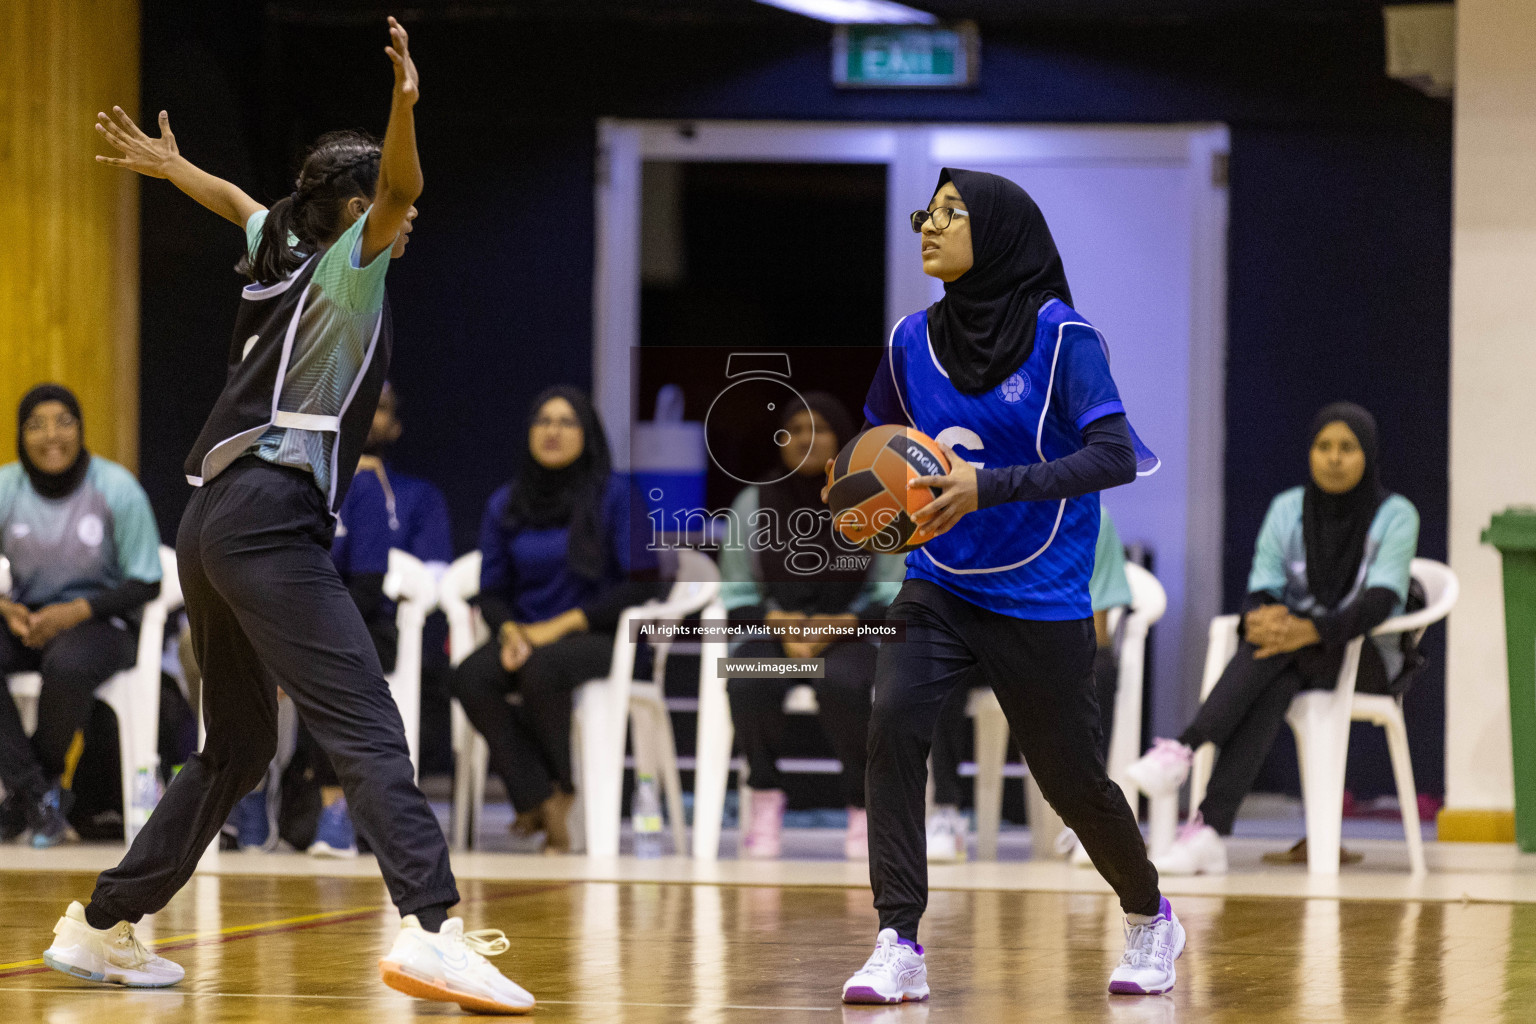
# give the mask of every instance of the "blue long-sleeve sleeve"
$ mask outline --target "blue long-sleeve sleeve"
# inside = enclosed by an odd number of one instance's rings
[[[1128,422],[1123,413],[1113,413],[1094,420],[1082,428],[1084,448],[1063,458],[1045,462],[977,470],[978,506],[984,508],[1015,501],[1061,500],[1099,491],[1132,482],[1137,476],[1137,457]]]

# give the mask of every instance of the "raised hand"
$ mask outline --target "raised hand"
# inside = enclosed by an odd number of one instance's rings
[[[167,111],[159,112],[160,139],[153,139],[147,136],[120,107],[114,106],[110,117],[106,112],[99,112],[95,128],[111,145],[123,153],[123,157],[95,156],[98,162],[125,168],[153,178],[168,178],[179,155],[179,150],[169,124]]]
[[[394,17],[389,17],[390,34],[392,41],[392,45],[385,47],[385,52],[394,65],[396,92],[413,105],[419,97],[419,80],[417,71],[408,49],[408,34]]]

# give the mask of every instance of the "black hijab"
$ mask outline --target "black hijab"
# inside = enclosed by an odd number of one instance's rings
[[[784,610],[818,614],[838,614],[846,611],[864,585],[868,571],[828,568],[811,576],[794,570],[789,563],[795,552],[815,547],[833,559],[842,551],[833,535],[832,523],[819,496],[826,479],[820,471],[809,475],[794,472],[780,480],[759,486],[759,508],[773,510],[784,536],[790,536],[791,517],[806,510],[816,515],[816,535],[797,539],[793,550],[773,544],[757,554],[763,594]],[[808,408],[830,426],[838,448],[850,441],[855,433],[853,421],[842,402],[827,392],[811,391],[801,395]],[[792,402],[779,426],[786,427],[801,407]]]
[[[80,406],[76,396],[64,386],[49,383],[36,386],[22,397],[18,411],[17,444],[21,463],[34,489],[43,497],[49,499],[61,499],[73,493],[83,481],[90,462],[90,455],[84,444],[84,429]],[[80,438],[80,449],[72,465],[58,474],[46,474],[30,458],[26,450],[23,435],[24,425],[38,405],[49,401],[57,401],[64,405],[79,424]]]
[[[973,396],[991,390],[1019,368],[1032,352],[1040,307],[1053,296],[1070,305],[1072,301],[1061,258],[1041,211],[1025,190],[1012,181],[990,173],[943,168],[935,192],[952,181],[969,211],[974,265],[956,281],[944,284],[945,296],[929,308],[928,328],[935,354],[954,387]]]
[[[1335,609],[1354,586],[1364,555],[1369,530],[1377,510],[1389,494],[1379,480],[1377,424],[1369,411],[1353,403],[1339,402],[1324,407],[1313,420],[1309,434],[1309,450],[1320,432],[1332,422],[1343,421],[1356,436],[1365,458],[1365,469],[1359,484],[1343,494],[1329,494],[1319,487],[1309,471],[1304,493],[1302,517],[1308,590],[1322,608]]]
[[[525,528],[544,529],[568,526],[567,557],[572,570],[587,580],[601,579],[607,559],[599,521],[612,465],[606,436],[587,393],[573,387],[558,385],[546,389],[533,400],[526,427],[530,431],[543,406],[553,398],[564,398],[574,410],[583,430],[584,442],[581,454],[570,465],[554,470],[542,466],[534,456],[525,434],[519,471],[503,516],[502,526],[511,534]]]

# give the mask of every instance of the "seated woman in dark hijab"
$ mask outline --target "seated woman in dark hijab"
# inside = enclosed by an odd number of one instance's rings
[[[903,556],[869,554],[838,542],[820,497],[824,466],[854,434],[852,419],[837,398],[822,391],[803,394],[804,406],[793,405],[780,424],[787,442],[778,449],[784,475],[773,482],[745,487],[732,505],[733,534],[721,549],[722,602],[734,619],[761,619],[773,625],[812,621],[855,625],[862,619],[880,618],[899,590],[905,570]],[[743,828],[743,854],[758,860],[780,856],[782,823],[787,800],[777,760],[783,752],[784,700],[790,688],[804,681],[815,688],[821,727],[842,765],[840,787],[848,815],[844,854],[855,861],[868,858],[865,776],[876,645],[857,639],[836,642],[758,639],[745,642],[734,654],[744,658],[823,658],[824,678],[730,678],[728,689],[736,735],[749,764],[748,787],[752,790],[751,819]],[[767,537],[776,530],[776,543],[753,543],[754,536]]]
[[[162,576],[157,525],[144,491],[128,469],[88,452],[83,443],[83,423],[78,399],[65,387],[44,383],[22,398],[18,415],[19,461],[0,468],[0,552],[10,563],[11,592],[0,595],[0,682],[10,673],[37,671],[43,679],[35,734],[28,740],[13,701],[0,693],[0,777],[8,796],[0,812],[0,836],[10,839],[30,827],[33,847],[51,847],[69,836],[65,816],[72,796],[59,783],[74,736],[88,724],[95,688],[134,662],[137,648],[136,612],[158,595]]]
[[[656,552],[650,548],[646,511],[624,476],[612,472],[606,435],[585,392],[559,385],[546,390],[533,403],[519,474],[490,498],[482,521],[479,546],[483,557],[479,606],[494,638],[460,665],[451,682],[452,691],[490,747],[490,767],[503,779],[517,814],[515,830],[524,837],[546,833],[546,853],[570,851],[568,819],[574,799],[570,741],[573,690],[584,682],[608,674],[618,619],[624,609],[660,595]],[[511,691],[520,694],[520,707],[506,702]]]
[[[1151,793],[1174,793],[1187,777],[1194,750],[1212,742],[1220,749],[1204,801],[1171,850],[1154,862],[1161,874],[1222,874],[1228,869],[1223,837],[1230,835],[1239,804],[1257,778],[1293,697],[1302,689],[1332,689],[1347,644],[1405,609],[1419,526],[1418,512],[1407,498],[1388,492],[1379,481],[1377,427],[1370,413],[1355,404],[1336,403],[1320,410],[1311,427],[1309,483],[1283,492],[1273,499],[1259,534],[1244,607],[1239,648],[1192,723],[1176,740],[1162,739],[1129,769],[1139,786]],[[1359,692],[1384,693],[1404,664],[1398,636],[1388,636],[1363,645],[1357,679]]]

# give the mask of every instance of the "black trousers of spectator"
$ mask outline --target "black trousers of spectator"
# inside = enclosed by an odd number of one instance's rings
[[[208,736],[203,750],[187,761],[119,866],[101,874],[92,901],[103,912],[131,922],[161,909],[184,884],[237,801],[263,780],[277,745],[277,687],[286,693],[337,769],[355,824],[376,855],[391,896],[402,915],[458,902],[444,835],[425,797],[415,785],[401,718],[388,689],[369,633],[329,554],[333,522],[310,475],[245,456],[194,494],[183,516],[176,546],[197,662],[202,671],[202,703]]]
[[[964,801],[959,769],[967,750],[972,748],[973,725],[966,711],[971,685],[961,685],[956,687],[945,700],[935,732],[931,754],[936,806],[960,807]],[[1101,734],[1100,753],[1107,758],[1118,684],[1118,660],[1112,647],[1098,647],[1094,659],[1095,688],[1101,717]]]
[[[517,672],[507,673],[501,665],[499,641],[493,639],[463,661],[453,675],[450,686],[472,724],[486,739],[490,754],[490,768],[502,778],[514,807],[520,814],[532,811],[553,794],[556,786],[568,793],[574,792],[570,737],[574,689],[586,682],[609,674],[615,636],[600,632],[571,633],[555,642],[535,649]],[[520,695],[520,704],[515,706],[506,699],[511,692]]]
[[[1330,651],[1319,645],[1260,660],[1254,657],[1257,648],[1244,640],[1191,724],[1178,739],[1194,749],[1210,741],[1220,748],[1200,811],[1204,822],[1223,836],[1231,834],[1238,808],[1254,784],[1273,745],[1292,699],[1303,689],[1334,689],[1343,655],[1342,650]],[[1379,650],[1369,639],[1363,646],[1357,678],[1357,692],[1388,693],[1388,681]]]
[[[1036,621],[1017,619],[979,607],[926,580],[908,578],[887,616],[906,621],[905,642],[881,644],[877,665],[874,711],[869,740],[868,796],[871,881],[881,926],[915,942],[928,896],[924,810],[927,762],[934,726],[945,699],[964,681],[993,688],[1046,800],[1079,837],[1096,868],[1116,892],[1126,913],[1155,914],[1161,904],[1156,871],[1147,857],[1143,838],[1122,792],[1107,776],[1101,748],[1100,723],[1093,673],[1095,638],[1092,620]]]
[[[831,644],[821,655],[825,662],[823,679],[746,678],[733,676],[727,685],[736,736],[749,764],[747,785],[754,789],[783,789],[783,780],[777,765],[787,718],[782,708],[786,695],[794,686],[807,682],[816,692],[821,727],[842,765],[841,786],[845,806],[863,808],[866,801],[865,784],[869,725],[872,713],[872,692],[877,654],[876,646],[858,640]],[[786,656],[777,640],[749,641],[736,652],[735,657],[767,659]]]
[[[14,700],[0,699],[0,778],[9,794],[18,794],[35,801],[64,773],[66,757],[76,732],[84,729],[90,719],[94,690],[118,671],[133,665],[137,647],[135,634],[108,621],[92,619],[59,634],[40,650],[29,648],[0,624],[0,681],[13,672],[40,672],[42,679],[36,730],[30,740],[26,735]]]

